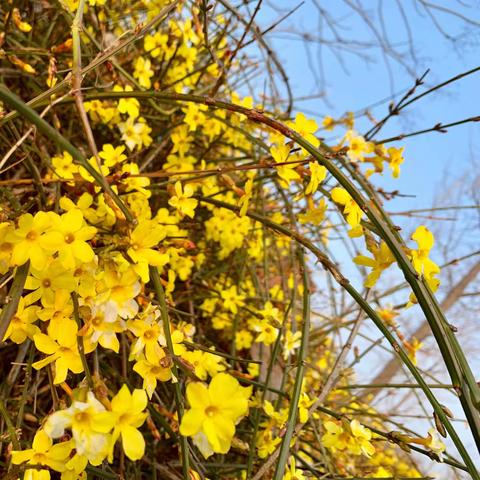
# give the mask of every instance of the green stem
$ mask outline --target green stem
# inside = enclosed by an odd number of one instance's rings
[[[299,248],[298,252],[300,267],[303,279],[303,316],[301,344],[299,350],[297,358],[297,367],[295,380],[292,397],[290,402],[288,418],[286,424],[286,430],[281,444],[279,456],[276,466],[274,480],[280,480],[283,478],[290,453],[290,444],[294,433],[298,411],[298,406],[302,389],[303,378],[305,371],[305,361],[307,354],[307,350],[310,327],[310,302],[309,281],[305,263],[303,251]]]
[[[90,371],[86,357],[85,353],[84,342],[84,337],[77,334],[77,344],[78,350],[84,370],[87,381],[88,386],[92,391],[94,387],[93,380]],[[76,292],[72,292],[71,295],[73,306],[73,314],[79,330],[80,330],[82,326],[80,317],[79,316],[79,307],[78,298]]]
[[[13,422],[9,414],[3,399],[0,398],[0,414],[4,419],[10,439],[15,450],[20,450],[21,448]]]
[[[150,275],[156,296],[160,306],[160,310],[163,326],[164,333],[166,340],[168,350],[173,357],[174,354],[174,349],[171,334],[167,307],[164,290],[161,282],[160,275],[156,267],[150,267]],[[174,389],[178,421],[180,425],[184,412],[182,398],[178,375],[178,370],[174,361],[172,367],[172,374],[175,376]],[[187,437],[179,436],[180,441],[182,464],[182,471],[184,480],[189,480],[189,454]]]
[[[29,261],[18,267],[13,281],[7,297],[9,300],[4,306],[0,315],[0,344],[3,339],[12,319],[16,312],[20,298],[23,292],[24,285],[29,271],[30,261]]]

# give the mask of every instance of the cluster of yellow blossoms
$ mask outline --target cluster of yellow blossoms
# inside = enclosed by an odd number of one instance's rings
[[[216,17],[215,56],[208,51],[199,7],[189,9],[180,2],[172,17],[149,31],[135,52],[113,59],[97,92],[95,79],[85,78],[94,93],[83,104],[99,147],[86,166],[64,149],[41,147],[42,200],[2,209],[0,228],[0,272],[6,284],[26,270],[23,285],[9,300],[16,305],[1,341],[31,348],[30,361],[45,408],[26,407],[37,424],[35,434],[25,433],[7,455],[27,480],[49,480],[51,471],[58,472],[62,480],[85,479],[97,466],[110,464],[128,479],[135,469],[124,462],[145,459],[150,443],[180,450],[180,436],[188,437],[206,460],[214,454],[230,455],[241,468],[220,478],[242,478],[258,459],[266,459],[280,447],[288,421],[307,425],[293,440],[283,480],[305,479],[304,464],[316,459],[315,441],[320,439],[330,472],[362,472],[371,478],[396,475],[421,476],[416,467],[367,427],[388,428],[367,415],[347,421],[348,408],[359,407],[357,400],[342,390],[334,390],[325,403],[341,410],[342,419],[311,409],[335,360],[335,345],[325,325],[311,325],[312,339],[297,404],[291,412],[290,396],[296,381],[292,374],[305,338],[301,331],[307,323],[299,305],[308,292],[302,282],[292,239],[309,237],[326,248],[334,221],[344,218],[352,238],[363,237],[370,256],[358,255],[353,262],[371,269],[363,285],[373,289],[381,274],[397,261],[387,244],[369,229],[364,208],[355,201],[355,194],[340,185],[320,161],[279,132],[249,121],[248,116],[193,102],[178,105],[142,101],[129,94],[149,90],[183,93],[202,92],[224,74],[232,54],[227,38],[228,22],[221,14]],[[347,130],[332,150],[321,142],[316,121],[299,112],[284,128],[329,155],[341,155],[356,168],[366,164],[365,179],[389,166],[394,177],[398,177],[404,148],[385,147],[357,135],[351,114],[339,120],[324,118],[323,129],[345,126]],[[95,52],[96,26],[117,40],[136,26],[137,19],[153,19],[168,2],[159,0],[142,1],[140,10],[108,7],[106,0],[87,0],[82,46]],[[439,268],[429,257],[435,239],[426,226],[419,226],[412,236],[418,248],[404,250],[412,266],[434,292],[437,288]],[[72,40],[56,37],[43,83],[53,88],[61,78],[59,66],[69,67]],[[232,106],[253,109],[255,103],[226,86],[222,94]],[[440,454],[444,445],[430,432],[429,437],[408,439]],[[194,453],[189,476],[206,479],[209,472]],[[11,17],[19,33],[32,30],[15,8]],[[11,63],[31,74],[41,69],[22,61],[9,57]],[[73,142],[84,142],[76,121],[68,127]],[[54,116],[63,132],[73,110]],[[64,0],[65,14],[77,11],[79,0]],[[94,182],[92,169],[110,185],[110,193]],[[126,218],[112,194],[122,201],[134,220]],[[28,382],[25,387],[21,412],[27,403]],[[149,473],[157,462],[147,461],[143,464]],[[240,71],[240,62],[232,60],[232,72]],[[294,205],[287,210],[282,195]]]

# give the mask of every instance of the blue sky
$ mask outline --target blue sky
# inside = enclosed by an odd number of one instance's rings
[[[397,45],[396,49],[406,53],[406,61],[419,76],[430,68],[426,81],[427,88],[479,65],[480,59],[476,46],[480,45],[480,38],[473,25],[453,16],[435,12],[443,30],[451,36],[462,36],[455,44],[445,38],[435,27],[425,12],[417,10],[413,1],[402,2],[414,40],[417,61],[415,66],[407,44],[408,35],[395,0],[383,1],[386,32],[391,44]],[[392,181],[387,174],[382,182],[388,190],[399,188],[405,193],[415,195],[415,198],[403,199],[392,204],[398,209],[429,207],[444,175],[456,176],[468,170],[479,146],[480,122],[451,128],[447,134],[433,133],[408,139],[397,144],[405,146],[405,159],[400,180]],[[323,47],[323,67],[326,80],[325,91],[327,100],[317,99],[299,102],[298,107],[318,114],[319,118],[325,114],[339,116],[346,111],[356,111],[413,85],[413,79],[399,63],[390,60],[391,74],[389,74],[379,49],[370,51],[371,62],[367,64],[360,58],[348,54],[343,57],[348,72],[329,51]],[[447,123],[480,114],[480,71],[437,93],[428,96],[405,110],[401,117],[392,121],[377,138],[383,138],[434,126],[438,122]],[[307,1],[273,32],[266,37],[275,48],[290,78],[295,96],[303,96],[318,93],[319,84],[312,74],[304,44],[286,31],[293,29],[315,36],[319,35],[319,13],[311,0]],[[337,18],[343,19],[339,30],[342,36],[361,41],[372,41],[372,35],[364,21],[348,7],[343,0],[318,1]],[[259,24],[268,26],[282,15],[280,11],[274,12],[268,5],[259,14]],[[377,1],[369,0],[360,3],[368,6],[369,20],[378,24]],[[294,0],[274,0],[275,8],[286,12],[298,4]],[[313,44],[310,49],[313,67],[319,76],[318,60],[319,49]],[[387,112],[387,103],[373,109],[372,113],[378,120]],[[367,130],[371,124],[364,118],[358,121],[359,132]],[[480,17],[480,11],[465,9],[461,12],[471,18]],[[452,6],[452,1],[443,3]]]

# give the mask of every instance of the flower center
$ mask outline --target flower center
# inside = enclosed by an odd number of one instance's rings
[[[154,338],[154,334],[153,330],[149,329],[151,330],[146,330],[143,335],[146,340],[150,340]]]
[[[218,407],[217,407],[213,405],[209,405],[205,410],[205,415],[209,417],[213,417],[215,415],[219,413]]]
[[[13,248],[13,244],[9,242],[5,242],[1,244],[0,245],[0,251],[7,252],[11,251]]]
[[[42,281],[42,283],[43,287],[48,288],[51,286],[51,280],[47,278]]]
[[[35,241],[37,239],[38,235],[38,233],[36,231],[32,230],[28,232],[26,236],[26,239],[30,241]]]
[[[43,453],[38,453],[38,452],[34,454],[31,461],[31,464],[44,464],[46,459],[46,455]]]
[[[89,418],[89,416],[87,412],[82,412],[84,411],[75,413],[74,418],[75,423],[84,423],[88,422]]]
[[[74,235],[71,233],[69,233],[65,235],[64,239],[66,243],[71,244],[75,239]]]

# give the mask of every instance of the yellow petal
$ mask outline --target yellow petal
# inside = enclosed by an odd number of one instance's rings
[[[132,397],[131,412],[134,413],[138,413],[142,412],[146,409],[147,405],[147,396],[145,391],[141,389],[135,389],[133,392]]]
[[[59,346],[48,336],[42,333],[34,335],[34,342],[37,349],[43,353],[49,354],[53,354],[58,350]]]
[[[45,452],[51,447],[53,442],[52,441],[50,437],[46,434],[44,430],[38,430],[33,440],[32,446],[35,451],[44,453]]]
[[[113,397],[111,402],[112,410],[117,413],[130,412],[131,408],[131,400],[132,400],[130,392],[126,384],[124,384],[116,395]]]
[[[189,403],[192,408],[206,409],[210,403],[208,391],[206,387],[203,383],[197,382],[192,382],[187,385],[186,394]]]
[[[333,201],[340,204],[345,205],[350,201],[351,197],[345,189],[336,187],[332,189],[331,193],[331,197]]]
[[[217,453],[227,453],[229,450],[231,445],[231,441],[235,432],[235,427],[233,421],[229,420],[218,415],[211,418],[207,417],[203,423],[203,430],[213,450]]]
[[[132,427],[129,426],[122,428],[122,444],[126,455],[130,460],[135,461],[140,459],[143,457],[145,449],[145,442],[143,437],[141,433],[136,429]]]
[[[182,418],[180,429],[180,434],[184,436],[192,436],[196,434],[200,431],[205,415],[203,414],[203,410],[197,409],[190,409],[185,412]]]
[[[27,461],[31,459],[34,454],[35,453],[33,449],[27,449],[29,450],[17,451],[12,451],[11,454],[11,460],[14,465],[18,465]]]
[[[359,255],[353,258],[353,260],[356,264],[365,266],[372,267],[372,268],[376,266],[376,264],[375,260],[369,257],[363,255]]]

